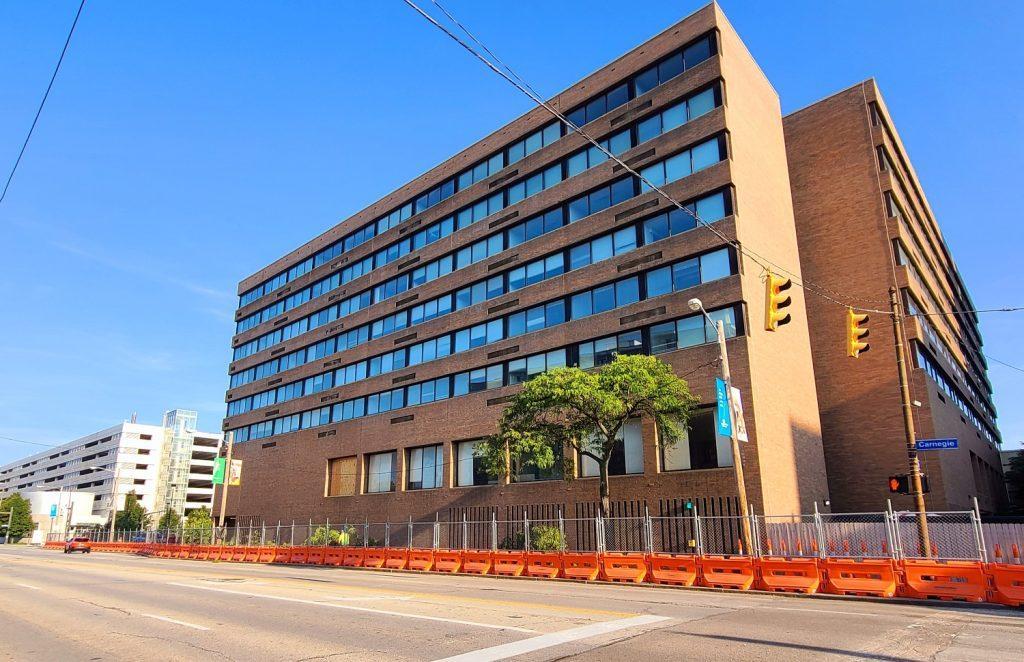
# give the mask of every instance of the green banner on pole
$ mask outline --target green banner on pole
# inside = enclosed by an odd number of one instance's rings
[[[218,485],[224,484],[226,459],[222,457],[219,457],[215,459],[214,471],[213,472],[212,483]]]

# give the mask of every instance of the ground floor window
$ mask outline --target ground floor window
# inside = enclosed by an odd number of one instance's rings
[[[354,496],[356,489],[357,459],[354,455],[348,457],[332,458],[328,460],[327,483],[326,496]]]
[[[685,435],[672,447],[662,448],[662,470],[667,471],[729,467],[733,465],[731,442],[730,438],[717,435],[717,420],[714,408],[703,408],[694,412]]]
[[[425,447],[409,449],[408,453],[407,490],[431,489],[444,486],[444,457],[442,445],[433,445]]]
[[[390,451],[382,453],[371,454],[367,456],[366,492],[371,493],[391,492],[395,491],[396,475],[396,451]]]
[[[643,461],[643,444],[640,419],[635,419],[626,422],[620,430],[609,463],[609,475],[619,475],[640,474],[644,472]],[[580,477],[595,477],[600,475],[599,463],[590,457],[580,455]]]

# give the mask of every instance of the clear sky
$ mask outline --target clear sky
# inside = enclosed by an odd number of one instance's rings
[[[93,2],[87,5],[56,85],[0,214],[0,436],[60,443],[139,414],[140,422],[158,422],[164,408],[197,408],[201,429],[220,429],[237,282],[531,108],[528,101],[427,25],[399,0],[371,2]],[[872,75],[877,78],[961,272],[979,308],[1024,304],[1020,275],[1024,81],[1021,3],[853,2],[726,0],[723,8],[780,94],[787,113]],[[705,4],[608,0],[573,3],[447,0],[448,7],[545,96],[555,93]],[[78,1],[30,2],[6,2],[0,22],[0,171],[6,179],[66,35]],[[1024,373],[990,362],[1005,448],[1024,440]],[[1024,368],[1024,312],[982,316],[986,353]],[[0,464],[38,449],[0,440]]]

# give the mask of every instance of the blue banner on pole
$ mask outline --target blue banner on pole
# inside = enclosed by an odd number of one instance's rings
[[[731,437],[732,433],[732,423],[727,394],[727,387],[725,381],[720,378],[716,378],[717,418],[718,419],[717,428],[718,434],[727,437]]]
[[[51,504],[50,509],[50,516],[51,518],[55,518],[57,516],[58,508],[56,504]]]
[[[935,439],[917,440],[915,446],[917,450],[933,450],[954,449],[958,448],[958,439],[954,438],[944,438],[940,439]]]

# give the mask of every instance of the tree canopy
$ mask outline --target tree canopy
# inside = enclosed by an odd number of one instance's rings
[[[179,514],[174,510],[169,508],[161,517],[157,525],[157,529],[177,529],[181,525],[182,520]]]
[[[563,452],[569,450],[596,461],[600,472],[599,487],[602,513],[607,514],[610,507],[608,476],[609,465],[616,443],[620,443],[624,425],[631,419],[646,418],[654,422],[660,445],[671,448],[683,435],[697,399],[690,393],[687,383],[675,375],[670,366],[656,357],[640,355],[618,355],[611,363],[597,370],[585,370],[573,367],[556,368],[531,379],[513,398],[501,417],[497,433],[477,445],[477,452],[489,474],[496,477],[508,475],[514,466],[528,463],[547,470],[561,460],[565,480],[573,479],[573,455]]]
[[[34,530],[36,524],[32,521],[30,502],[15,491],[0,502],[0,531],[13,542],[19,540]],[[13,509],[13,515],[10,514]]]
[[[115,523],[115,528],[121,530],[135,530],[146,528],[149,523],[149,517],[140,503],[137,495],[134,490],[126,495],[123,509],[117,511]]]

